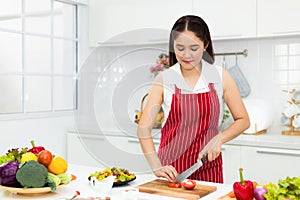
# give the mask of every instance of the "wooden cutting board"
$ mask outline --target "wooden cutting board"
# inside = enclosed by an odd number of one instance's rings
[[[213,186],[208,186],[200,184],[196,184],[198,185],[192,190],[187,190],[182,187],[183,188],[174,188],[168,187],[168,181],[166,180],[157,179],[152,181],[142,184],[138,186],[139,190],[139,192],[142,192],[167,196],[181,198],[191,200],[197,200],[202,197],[207,195],[212,192],[216,191],[217,188]]]
[[[224,195],[218,198],[217,200],[238,200],[235,198],[233,198],[228,195],[227,193],[226,195]]]

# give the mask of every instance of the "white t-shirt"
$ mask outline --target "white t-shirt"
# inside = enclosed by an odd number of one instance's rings
[[[223,98],[222,75],[222,67],[210,64],[202,60],[202,71],[200,76],[193,90],[187,83],[184,79],[181,72],[180,64],[178,63],[169,68],[161,73],[163,81],[164,89],[164,95],[162,107],[164,111],[165,121],[166,122],[170,111],[172,100],[172,96],[175,92],[175,84],[180,90],[181,88],[181,93],[192,94],[203,93],[209,91],[209,83],[214,83],[214,87],[217,92],[219,98],[220,106],[220,111],[219,124],[220,126],[223,116]]]

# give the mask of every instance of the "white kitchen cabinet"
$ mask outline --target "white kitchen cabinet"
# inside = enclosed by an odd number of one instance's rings
[[[193,0],[193,10],[194,14],[198,15],[204,19],[208,25],[211,33],[212,39],[245,38],[249,38],[256,37],[256,0],[246,0],[242,1],[238,0],[229,0],[225,1],[213,0],[208,1],[204,0]]]
[[[182,15],[187,14],[192,12],[192,0],[188,0],[184,1],[180,0],[169,0],[165,1],[155,0],[150,1],[144,0],[131,0],[127,1],[117,0],[89,0],[89,34],[90,46],[96,46],[101,43],[121,44],[124,42],[121,35],[129,31],[133,31],[140,29],[148,28],[149,29],[149,33],[143,42],[154,42],[158,41],[163,42],[168,42],[168,37],[169,31],[176,20]],[[160,29],[164,30],[160,34],[156,34],[157,31],[152,32],[150,29]],[[132,38],[137,40],[140,38],[132,36]]]
[[[300,150],[285,149],[279,148],[271,148],[251,146],[237,145],[231,145],[227,144],[222,146],[223,163],[224,181],[227,184],[231,184],[239,180],[239,169],[241,166],[244,170],[243,172],[244,178],[250,180],[255,181],[261,184],[265,184],[270,182],[277,183],[279,179],[284,179],[288,176],[292,177],[295,176],[299,176],[300,158]]]
[[[284,179],[288,176],[292,177],[295,176],[299,177],[300,175],[299,169],[300,165],[300,150],[282,149],[274,148],[252,147],[246,146],[241,147],[241,165],[244,169],[244,178],[252,180],[262,184],[265,184],[269,182],[277,183],[279,179]]]
[[[300,0],[288,0],[284,1],[278,0],[265,0],[261,1],[257,1],[257,36],[266,36],[289,35],[300,34],[300,23],[297,23],[297,21],[300,17]]]
[[[238,145],[222,145],[222,151],[223,165],[223,169],[224,183],[228,184],[232,184],[234,182],[239,180],[239,171],[238,171],[241,166],[240,159],[241,161],[241,147]]]
[[[261,184],[265,184],[269,182],[277,183],[279,179],[284,179],[288,176],[292,177],[295,176],[300,176],[299,170],[300,162],[300,150],[296,150],[279,148],[270,148],[254,146],[236,145],[227,144],[222,146],[223,164],[224,176],[224,180],[226,184],[231,184],[239,180],[239,168],[241,167],[244,169],[243,174],[245,179],[255,181]]]
[[[146,170],[150,170],[149,166],[142,152],[138,138],[122,136],[111,135],[85,134],[80,134],[72,132],[67,133],[67,158],[68,162],[75,164],[83,165],[94,166],[102,168],[107,167],[122,167],[138,172]],[[159,143],[159,139],[153,139],[157,150],[158,149]]]

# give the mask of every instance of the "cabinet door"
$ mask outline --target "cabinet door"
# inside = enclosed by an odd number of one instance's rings
[[[212,0],[208,1],[204,0],[193,0],[193,12],[201,17],[206,21],[208,25],[213,39],[241,38],[254,37],[256,36],[256,0],[246,0],[242,1],[238,0],[228,0],[224,1],[216,0]]]
[[[126,1],[120,0],[89,0],[89,21],[90,41],[90,45],[95,46],[100,42],[105,42],[113,37],[126,32],[145,28],[170,30],[172,26],[179,16],[192,12],[192,0],[188,0],[184,1],[180,0],[169,0],[165,1],[155,0],[150,1],[146,0],[130,0]],[[168,35],[157,36],[151,33],[147,36],[149,40],[148,42],[152,40],[161,40],[168,43]],[[116,41],[113,39],[112,43],[124,42],[122,41]],[[150,38],[154,36],[157,38]]]
[[[139,140],[138,138],[128,138],[127,141],[133,145],[131,146],[135,146],[134,150],[135,149],[138,151],[134,151],[132,152],[136,152],[139,151],[137,152],[142,152]],[[160,139],[153,139],[153,140],[155,147],[156,151],[158,150],[160,142]]]
[[[292,177],[295,176],[299,177],[300,155],[300,150],[279,149],[271,148],[249,147],[243,146],[241,150],[241,164],[244,169],[244,178],[256,181],[261,184],[265,184],[271,181],[272,182],[277,184],[279,179],[284,179],[288,176]]]
[[[222,149],[223,167],[224,183],[227,184],[232,184],[236,181],[239,180],[239,169],[241,165],[240,164],[240,151],[241,147],[240,146],[232,145],[222,145]]]
[[[258,36],[286,35],[300,34],[300,25],[297,21],[300,17],[300,0],[288,0],[284,1],[278,0],[264,0],[262,1],[257,1],[257,32]]]

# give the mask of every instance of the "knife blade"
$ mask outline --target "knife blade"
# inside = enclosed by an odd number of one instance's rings
[[[208,160],[208,156],[206,156],[208,155],[204,156],[201,160],[197,162],[193,165],[177,176],[173,182],[176,182],[180,183],[187,178],[194,172],[198,169]]]

